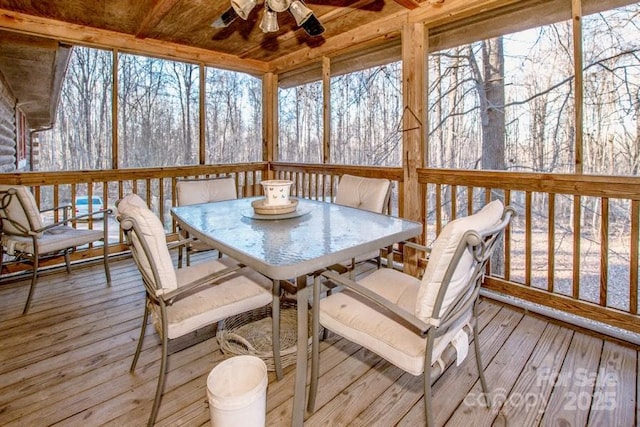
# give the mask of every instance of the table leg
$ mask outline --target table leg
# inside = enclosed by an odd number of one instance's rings
[[[294,397],[291,426],[295,427],[299,427],[303,426],[305,411],[306,383],[307,371],[307,362],[308,356],[307,352],[308,340],[308,300],[309,290],[307,286],[307,276],[301,276],[296,279],[297,289],[297,347],[296,370],[294,393]]]
[[[272,323],[274,342],[272,343],[273,347],[274,363],[277,381],[283,379],[283,370],[281,360],[280,337],[280,280],[273,280],[272,319]]]

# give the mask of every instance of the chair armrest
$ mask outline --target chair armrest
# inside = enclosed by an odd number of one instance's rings
[[[426,335],[428,331],[432,326],[419,319],[412,314],[394,304],[372,291],[352,280],[331,271],[324,271],[321,275],[341,285],[362,296],[391,313],[413,329],[422,336]]]
[[[107,222],[107,216],[113,212],[111,209],[104,209],[90,213],[76,216],[69,217],[57,222],[48,225],[36,230],[33,230],[33,233],[40,233],[59,226],[64,225],[70,222],[80,219],[95,216],[93,215],[103,214],[103,220]]]
[[[107,208],[96,211],[71,217],[61,222],[72,222],[70,221],[81,219],[88,218],[92,217],[96,215],[103,214],[103,219],[105,219],[106,221],[107,216],[113,213],[113,210],[109,208]]]
[[[38,212],[43,213],[54,211],[64,209],[71,209],[73,205],[69,204],[65,204],[67,205],[62,205],[50,208],[40,210],[40,211]]]
[[[169,292],[163,293],[159,296],[169,305],[170,305],[182,296],[186,294],[190,294],[197,288],[205,286],[217,285],[219,283],[211,283],[245,267],[243,264],[237,264],[237,265],[223,269],[200,278],[191,282],[184,284],[178,288]]]
[[[66,205],[62,205],[46,209],[38,210],[41,214],[49,212],[53,212],[61,210],[63,211],[63,220],[68,219],[72,211],[72,205],[70,204],[64,204]]]
[[[415,242],[403,241],[402,244],[406,247],[407,247],[430,254],[431,252],[431,247],[427,247],[427,246],[416,243]]]
[[[176,241],[168,243],[167,246],[169,250],[171,250],[183,246],[196,240],[195,238],[191,237],[188,238],[180,239]]]

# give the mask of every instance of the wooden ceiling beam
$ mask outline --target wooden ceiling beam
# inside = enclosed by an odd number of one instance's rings
[[[448,21],[460,19],[500,7],[520,2],[522,0],[429,0],[423,3],[420,7],[409,12],[408,19],[409,23],[414,23],[421,22],[430,27],[436,26]]]
[[[415,0],[394,0],[395,2],[404,7],[410,10],[416,9],[416,8],[420,7],[420,3]]]
[[[146,14],[135,35],[140,38],[145,38],[153,28],[155,28],[167,14],[180,0],[155,0],[151,11]]]
[[[358,48],[361,44],[381,42],[382,43],[392,38],[397,38],[399,32],[403,25],[407,19],[407,11],[402,11],[369,24],[364,28],[357,28],[332,37],[326,40],[324,44],[313,48],[307,47],[291,54],[282,56],[276,60],[270,62],[270,71],[277,73],[277,74],[309,64],[316,62],[321,60],[323,56],[332,56],[340,52],[350,49]]]
[[[236,56],[175,43],[164,42],[152,39],[141,39],[131,35],[56,20],[0,9],[0,28],[21,33],[51,38],[70,43],[106,49],[116,48],[122,52],[147,55],[160,58],[210,65],[228,70],[244,72],[255,75],[261,75],[269,69],[269,64],[262,61],[240,58]]]
[[[422,23],[429,27],[460,19],[508,5],[517,3],[522,0],[427,0],[422,2],[418,8],[400,12],[367,25],[329,38],[324,44],[311,48],[305,48],[270,62],[272,72],[281,73],[305,65],[320,61],[323,56],[333,56],[364,43],[370,43],[374,40],[381,42],[393,37],[397,37],[404,23]]]

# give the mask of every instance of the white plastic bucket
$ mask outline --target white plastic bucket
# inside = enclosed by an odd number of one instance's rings
[[[288,180],[266,180],[261,182],[265,196],[265,205],[275,206],[290,205],[290,192],[293,182]]]
[[[266,409],[266,393],[268,381],[266,364],[258,357],[247,355],[243,355],[230,358],[220,363],[212,369],[207,379],[207,394],[209,402],[212,427],[229,427],[233,426],[244,427],[265,427]]]

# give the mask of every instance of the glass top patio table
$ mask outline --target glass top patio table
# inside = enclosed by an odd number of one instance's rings
[[[246,198],[178,207],[172,208],[171,212],[182,228],[195,237],[275,281],[296,278],[297,290],[297,342],[308,342],[308,303],[310,296],[306,276],[330,266],[419,235],[423,231],[420,223],[327,202],[299,199],[297,208],[303,215],[286,219],[254,219],[250,217],[253,212],[251,202],[261,198]],[[296,361],[296,371],[291,426],[302,426],[304,421],[307,362],[307,351],[298,351]]]
[[[320,269],[419,235],[423,229],[420,223],[326,202],[303,199],[299,199],[297,209],[309,212],[294,218],[273,220],[255,219],[249,217],[252,212],[251,202],[259,198],[245,198],[226,201],[176,207],[172,208],[172,214],[184,229],[194,236],[272,279],[285,280],[308,274]]]

